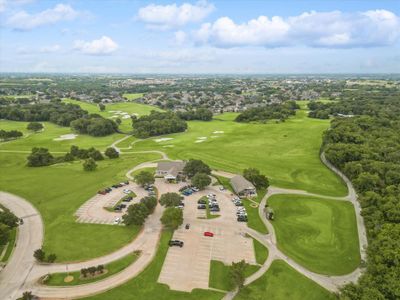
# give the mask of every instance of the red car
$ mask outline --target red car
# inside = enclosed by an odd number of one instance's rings
[[[215,235],[211,232],[204,232],[204,236],[211,237],[213,237]]]

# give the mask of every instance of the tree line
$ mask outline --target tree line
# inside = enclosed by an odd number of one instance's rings
[[[295,101],[288,101],[281,104],[276,104],[276,103],[261,107],[247,109],[236,117],[235,120],[237,122],[249,123],[250,122],[260,122],[264,123],[270,120],[278,120],[283,121],[290,117],[296,115],[296,109],[300,108]]]
[[[177,112],[178,117],[184,120],[188,120],[186,121],[192,120],[211,121],[213,116],[213,114],[209,109],[205,108],[199,108],[195,110],[181,111]]]
[[[98,150],[93,147],[87,149],[79,148],[78,146],[72,145],[69,152],[62,156],[57,157],[53,156],[47,148],[40,147],[36,147],[32,148],[31,152],[27,158],[27,167],[39,167],[52,165],[57,163],[70,162],[77,160],[84,160],[83,166],[85,171],[93,171],[96,167],[95,161],[99,161],[104,160],[103,154]],[[106,149],[104,154],[111,159],[118,158],[119,154],[114,148],[110,147]]]
[[[359,115],[352,118],[337,118],[332,121],[331,127],[324,135],[322,148],[325,152],[326,158],[344,173],[353,183],[358,193],[367,232],[369,244],[367,251],[366,271],[360,278],[357,284],[348,284],[341,291],[340,298],[345,299],[400,299],[400,262],[399,258],[400,240],[400,108],[399,97],[392,94],[370,99],[362,97],[336,103],[331,107],[331,111]]]
[[[23,133],[19,131],[15,130],[12,130],[8,131],[0,129],[0,140],[7,141],[7,140],[16,139],[23,136]]]
[[[139,138],[147,138],[152,136],[156,136],[166,134],[181,132],[185,131],[187,128],[187,123],[183,120],[176,114],[172,112],[162,112],[152,111],[149,115],[138,117],[140,118],[132,117],[133,135]]]

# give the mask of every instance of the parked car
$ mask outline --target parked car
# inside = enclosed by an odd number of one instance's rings
[[[197,208],[200,209],[206,209],[206,205],[204,204],[200,204],[200,206],[199,204]]]
[[[114,224],[119,224],[121,222],[121,218],[117,217],[116,219],[115,217]]]
[[[121,204],[119,205],[121,209],[125,208],[128,206],[125,204]]]
[[[192,189],[194,192],[198,192],[200,190],[196,187],[192,187]]]
[[[237,219],[238,222],[247,222],[248,221],[247,216],[238,216]]]
[[[105,191],[108,193],[112,191],[113,190],[109,187],[108,187],[104,189],[106,190]]]
[[[190,224],[188,222],[185,226],[185,229],[189,230],[188,229],[190,228]]]
[[[128,194],[132,193],[132,191],[128,189],[124,189],[123,192],[123,193]]]
[[[176,246],[183,247],[184,243],[183,241],[177,240],[170,240],[169,243],[170,248],[172,246]]]
[[[221,209],[217,206],[218,207],[214,207],[210,208],[210,211],[213,212],[219,212],[220,210]]]
[[[98,194],[104,195],[108,193],[104,190],[100,190],[102,191],[98,191]]]
[[[212,237],[215,235],[211,232],[206,231],[205,233],[204,231],[204,236],[208,237]]]
[[[196,202],[199,204],[206,204],[206,200],[202,199],[201,199]]]

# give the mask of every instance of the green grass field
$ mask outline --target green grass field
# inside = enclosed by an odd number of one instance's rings
[[[69,134],[73,133],[69,127],[63,127],[47,122],[43,122],[45,127],[43,132],[35,133],[31,133],[26,130],[27,122],[20,122],[0,120],[0,128],[3,129],[9,130],[13,129],[22,131],[30,135],[12,141],[0,143],[0,150],[15,151],[29,151],[34,147],[43,147],[47,148],[51,151],[68,151],[73,144],[83,148],[95,147],[100,150],[104,150],[115,141],[122,138],[125,135],[119,134],[115,134],[103,137],[94,137],[87,135],[78,135],[75,139],[58,141],[56,139],[63,135]]]
[[[105,278],[113,275],[121,271],[136,261],[140,255],[140,253],[136,254],[137,253],[132,253],[122,258],[112,262],[104,266],[105,270],[106,271],[102,274],[94,277],[90,277],[90,275],[87,275],[87,278],[81,278],[81,275],[80,271],[76,272],[68,273],[59,273],[51,274],[45,284],[51,286],[68,286],[79,285],[97,281],[101,280]],[[67,275],[73,276],[73,280],[69,282],[65,282],[64,280]]]
[[[134,143],[133,150],[160,150],[166,152],[172,159],[187,159],[191,158],[202,159],[216,169],[241,173],[243,169],[250,167],[258,168],[269,177],[272,185],[282,187],[307,190],[311,192],[335,196],[344,196],[347,191],[345,186],[340,179],[320,162],[319,155],[322,134],[329,126],[329,121],[307,118],[305,110],[300,110],[295,117],[288,119],[285,123],[249,124],[239,123],[232,121],[237,114],[231,113],[216,116],[213,121],[208,122],[194,121],[188,122],[189,126],[187,132],[168,135],[171,140],[156,142],[157,138],[148,139]],[[197,139],[205,136],[205,140]]]
[[[267,260],[269,251],[268,250],[266,247],[255,239],[253,239],[254,250],[255,252],[256,261],[257,263],[262,265]]]
[[[105,293],[86,298],[86,300],[113,300],[118,299],[141,300],[145,299],[150,300],[215,300],[223,298],[223,293],[207,290],[195,289],[190,293],[176,291],[170,290],[168,286],[164,284],[157,283],[158,278],[168,249],[168,242],[172,236],[172,232],[168,231],[163,231],[158,249],[155,257],[148,267],[135,278],[120,286]]]
[[[254,208],[254,203],[247,199],[244,199],[242,202],[246,210],[248,217],[248,219],[247,226],[264,234],[268,234],[268,230],[263,222],[260,217],[258,211],[258,206]]]
[[[23,197],[31,202],[41,213],[45,226],[44,250],[48,253],[55,253],[58,261],[67,261],[84,260],[103,255],[116,250],[132,240],[138,233],[139,227],[108,226],[104,225],[76,223],[74,215],[77,209],[100,189],[125,179],[125,172],[134,166],[142,162],[159,158],[157,154],[144,154],[126,155],[114,160],[105,160],[98,163],[98,169],[94,172],[83,172],[81,162],[54,165],[49,167],[31,168],[25,166],[26,160],[26,154],[6,153],[0,153],[0,164],[2,168],[0,175],[0,190],[7,191]]]
[[[123,97],[128,98],[126,99],[130,101],[143,97],[144,94],[142,93],[127,93],[123,94]]]
[[[334,300],[336,297],[320,286],[294,270],[283,261],[278,260],[273,262],[267,272],[257,280],[242,289],[234,299],[237,300],[260,300],[264,299],[273,300],[281,300],[285,299],[296,300]]]
[[[331,275],[343,275],[352,272],[360,263],[359,245],[358,241],[357,228],[354,209],[351,203],[343,201],[322,199],[304,196],[292,195],[275,195],[268,200],[269,204],[275,211],[275,219],[272,223],[276,231],[278,246],[283,252],[310,270],[319,273]]]
[[[227,291],[233,290],[234,286],[231,280],[230,276],[230,272],[231,266],[225,265],[222,261],[211,260],[210,264],[210,268],[209,287]],[[255,265],[249,265],[245,270],[245,277],[248,277],[254,273],[259,270],[260,267]]]

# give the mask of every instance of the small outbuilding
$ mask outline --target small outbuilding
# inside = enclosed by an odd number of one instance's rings
[[[156,175],[160,177],[164,177],[165,180],[170,181],[175,181],[179,179],[181,177],[183,177],[183,170],[186,164],[186,162],[182,161],[168,161],[164,162],[159,162],[157,166]]]
[[[241,175],[237,175],[232,178],[231,177],[230,183],[233,189],[238,196],[243,198],[248,197],[252,197],[257,195],[256,189],[254,185],[249,181]]]

